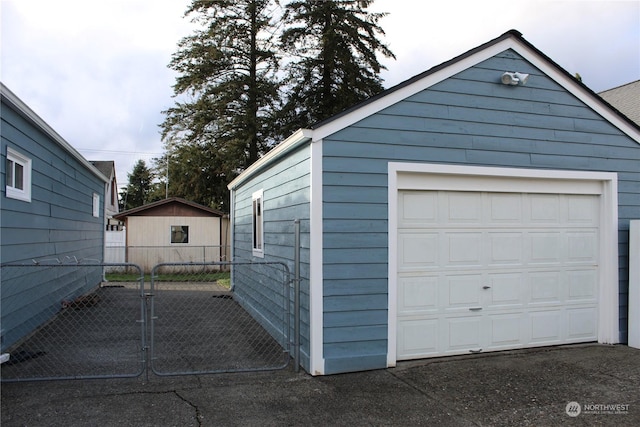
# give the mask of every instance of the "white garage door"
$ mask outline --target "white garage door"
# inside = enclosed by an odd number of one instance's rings
[[[397,360],[579,342],[597,341],[598,337],[599,195],[589,195],[444,191],[398,191],[397,270]]]

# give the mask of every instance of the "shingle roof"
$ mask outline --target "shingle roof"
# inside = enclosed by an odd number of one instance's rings
[[[222,217],[225,215],[223,212],[181,198],[176,197],[172,197],[134,208],[121,212],[113,216],[114,218],[122,220],[129,216],[139,215],[144,212],[152,210],[164,205],[174,204],[178,204],[191,207],[212,215]]]
[[[115,166],[115,162],[113,161],[99,161],[89,160],[89,162],[97,168],[105,177],[109,179],[113,170]]]
[[[640,79],[599,93],[600,96],[620,112],[639,125],[640,125]]]

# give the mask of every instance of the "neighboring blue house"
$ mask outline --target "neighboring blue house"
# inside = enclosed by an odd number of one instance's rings
[[[293,262],[293,219],[302,221],[301,363],[313,375],[392,367],[401,360],[581,342],[617,343],[626,341],[628,280],[628,220],[640,218],[640,128],[512,30],[501,36],[410,79],[357,106],[310,128],[297,131],[230,183],[232,210],[232,248],[234,259]],[[234,277],[234,285],[240,293],[247,284]]]
[[[102,273],[100,268],[83,268],[76,271],[66,267],[63,275],[61,269],[37,268],[25,270],[5,267],[6,264],[31,263],[36,260],[94,259],[103,260],[105,220],[103,207],[106,178],[2,83],[1,88],[1,117],[0,208],[2,281],[0,285],[1,304],[2,352],[49,319],[52,313],[59,311],[62,302],[86,293],[100,284]]]

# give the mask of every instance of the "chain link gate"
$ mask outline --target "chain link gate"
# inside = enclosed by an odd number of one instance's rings
[[[152,269],[150,295],[150,368],[155,375],[184,375],[282,369],[288,365],[290,357],[290,273],[286,264],[277,262],[232,262],[228,263],[166,263],[157,265]],[[221,279],[229,269],[234,276],[234,288],[228,279]]]
[[[136,264],[107,264],[89,261],[78,261],[74,258],[63,261],[55,260],[34,262],[30,264],[5,264],[1,266],[2,353],[10,354],[9,360],[1,366],[1,377],[4,382],[63,379],[135,378],[145,372],[146,330],[142,271]],[[103,275],[107,273],[126,278],[123,282],[108,282]]]
[[[2,352],[10,355],[9,361],[1,365],[1,382],[70,379],[133,378],[151,372],[159,376],[283,369],[289,364],[291,341],[291,278],[287,265],[279,262],[175,263],[159,264],[153,268],[150,282],[146,283],[142,269],[136,264],[107,264],[73,259],[62,263],[58,260],[34,262],[30,264],[5,264],[1,265],[2,319]],[[234,288],[230,286],[230,274],[234,275]]]

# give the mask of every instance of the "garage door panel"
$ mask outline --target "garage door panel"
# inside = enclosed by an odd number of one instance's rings
[[[530,341],[531,343],[542,344],[556,344],[561,342],[561,332],[562,310],[558,309],[559,310],[533,312],[529,314]]]
[[[447,342],[446,351],[461,351],[478,350],[482,348],[481,327],[483,318],[480,316],[474,316],[472,317],[448,318],[443,322],[445,327],[441,329],[442,334],[441,341]]]
[[[400,315],[415,314],[425,314],[423,315],[433,314],[439,310],[439,295],[438,291],[439,283],[437,276],[427,277],[410,277],[401,277],[398,292],[398,312]]]
[[[459,309],[467,310],[471,307],[479,307],[482,303],[481,297],[482,293],[482,274],[471,274],[455,275],[451,274],[443,277],[441,283],[445,284],[441,294],[446,296],[446,300],[440,302],[440,306],[444,308],[448,311]]]
[[[552,303],[561,303],[563,294],[562,285],[562,272],[556,271],[545,271],[541,272],[533,272],[529,274],[530,301],[532,304],[545,305]]]
[[[398,353],[401,358],[411,358],[414,356],[418,356],[422,357],[432,355],[436,355],[443,350],[438,347],[439,325],[440,322],[436,319],[420,319],[416,320],[407,320],[398,323]]]
[[[562,243],[562,233],[558,231],[554,232],[549,232],[531,231],[528,236],[530,244],[530,264],[557,264],[561,263]]]
[[[599,217],[598,198],[590,195],[569,195],[566,197],[567,203],[567,219],[568,223],[575,224],[588,225],[597,226]]]
[[[567,298],[568,301],[587,302],[595,302],[597,298],[597,270],[595,269],[577,270],[573,270],[567,271],[568,294]]]
[[[417,191],[411,192],[404,192],[400,195],[399,214],[399,225],[433,224],[438,221],[438,192]]]
[[[445,221],[450,224],[481,224],[483,215],[482,200],[482,194],[475,192],[455,192],[447,193],[441,192],[440,194],[446,198],[444,206],[446,206],[445,215],[443,215]]]
[[[488,234],[490,245],[488,264],[491,266],[510,264],[520,264],[524,263],[524,258],[522,241],[524,237],[523,233],[513,232],[504,232],[490,231]]]
[[[505,193],[496,193],[492,194],[488,194],[489,214],[489,220],[492,222],[499,222],[504,224],[517,225],[523,223],[523,198],[521,194]]]
[[[530,222],[533,224],[556,224],[560,222],[561,216],[560,196],[553,194],[530,194],[528,197],[528,208]]]
[[[566,340],[578,340],[582,341],[589,340],[597,340],[597,327],[596,323],[597,315],[595,307],[588,307],[584,308],[566,309],[567,336]]]
[[[487,348],[493,349],[512,348],[519,346],[527,339],[524,336],[523,317],[520,313],[508,313],[510,314],[488,316],[488,320],[490,323],[490,334]]]
[[[431,267],[437,267],[439,264],[439,238],[438,233],[419,233],[407,231],[399,234],[399,265],[400,271],[410,271],[417,268],[422,270]]]
[[[574,263],[591,263],[595,264],[597,262],[598,248],[597,241],[598,241],[596,232],[591,230],[586,230],[567,233],[567,262]]]
[[[523,274],[519,272],[511,273],[489,274],[487,284],[482,287],[486,299],[485,303],[488,309],[498,310],[503,309],[512,309],[524,306],[526,299],[526,293],[524,281],[525,279]],[[484,288],[488,286],[488,290]]]
[[[481,232],[469,232],[465,233],[459,232],[452,232],[450,233],[445,233],[445,242],[443,258],[444,266],[473,267],[478,267],[482,265],[483,241]]]
[[[398,226],[397,359],[405,359],[517,348],[596,340],[597,334],[599,271],[599,197],[594,195],[542,194],[411,190],[398,192],[399,221]]]

